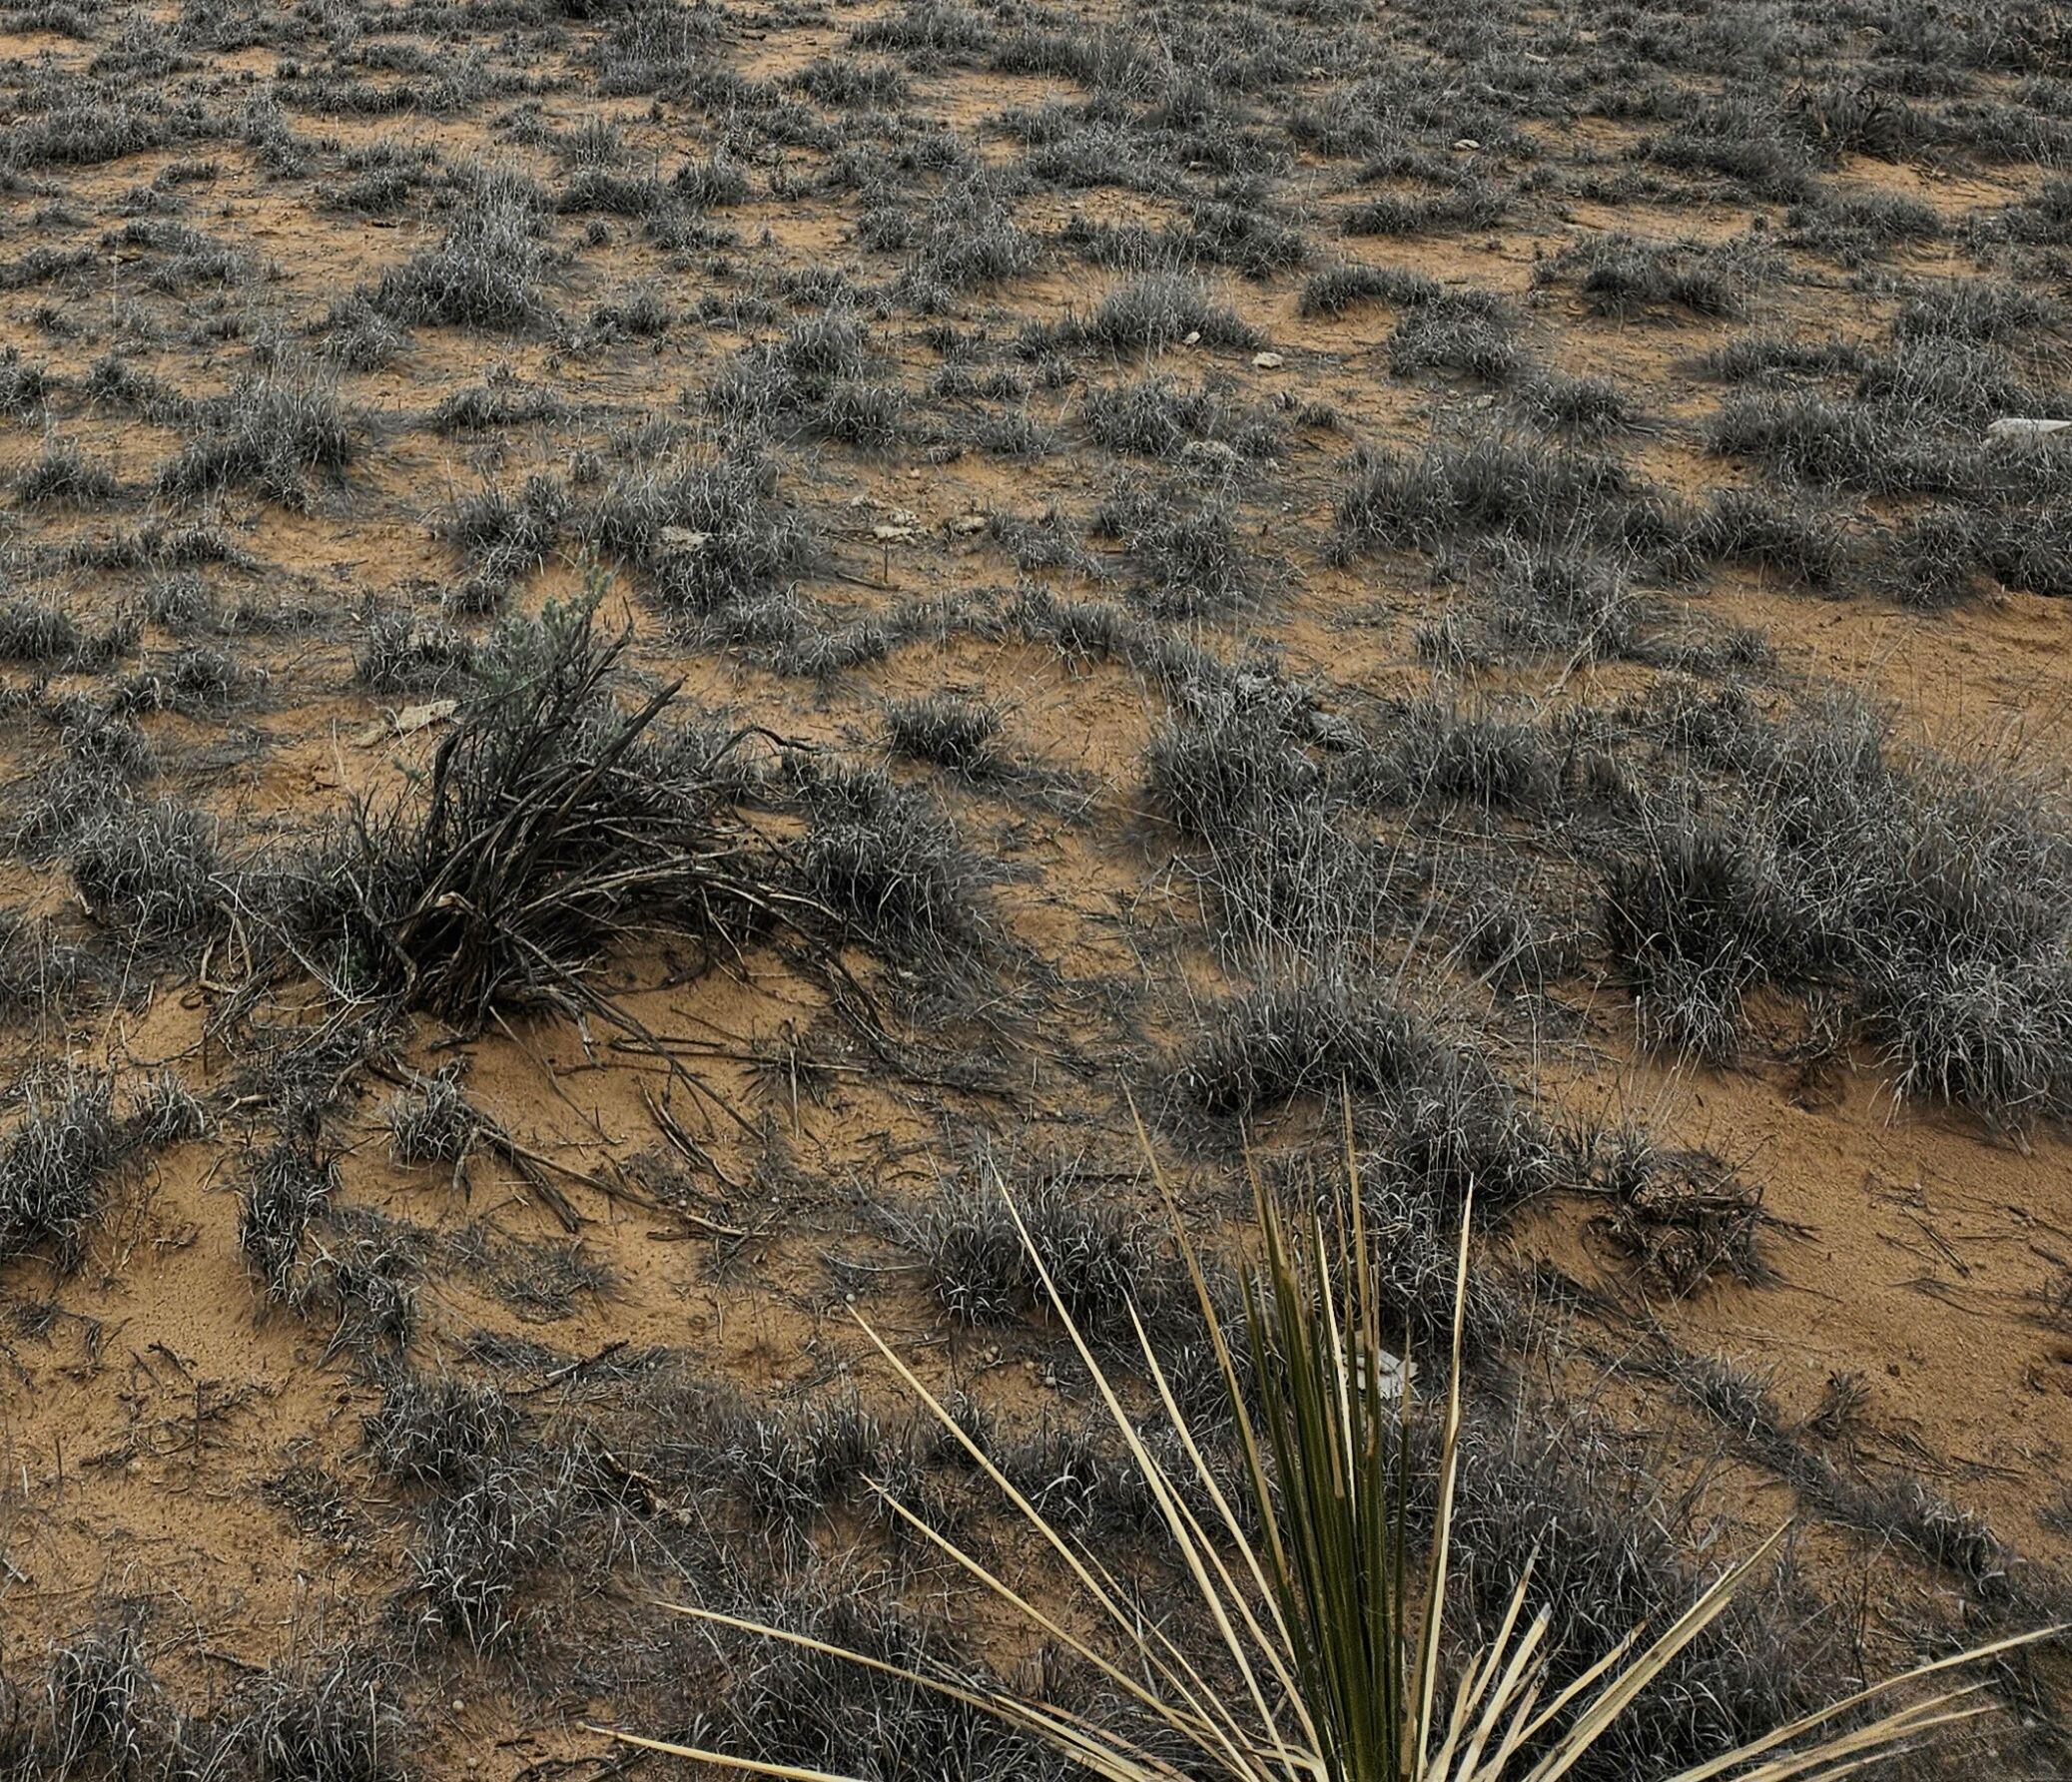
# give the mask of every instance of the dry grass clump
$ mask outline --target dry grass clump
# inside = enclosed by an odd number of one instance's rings
[[[1832,986],[1887,1054],[1899,1094],[1949,1100],[2009,1124],[2064,1116],[2072,1101],[2072,829],[2057,794],[1994,765],[1900,750],[1884,717],[1863,704],[1837,702],[1775,722],[1746,717],[1708,742],[1709,755],[1738,776],[1730,797],[1734,822],[1660,823],[1607,878],[1603,921],[1605,945],[1635,994],[1644,1030],[1665,1043],[1715,1058],[1732,1050],[1743,996],[1758,984]]]
[[[439,750],[424,786],[383,807],[362,804],[327,848],[287,870],[280,890],[283,938],[339,992],[349,997],[387,995],[470,1022],[509,1002],[577,1006],[585,973],[630,922],[667,923],[714,939],[747,931],[771,912],[764,852],[732,816],[731,786],[658,758],[650,734],[674,690],[665,690],[628,715],[610,699],[610,686],[626,641],[597,634],[591,605],[552,610],[538,628],[511,630]]]
[[[198,410],[194,437],[160,472],[159,485],[165,493],[182,496],[217,493],[234,484],[249,484],[282,505],[306,509],[314,499],[310,479],[314,472],[339,470],[351,463],[363,448],[363,439],[335,392],[317,383],[274,376],[252,378]]]
[[[377,312],[405,324],[439,324],[490,330],[514,330],[540,325],[552,313],[537,288],[545,262],[538,240],[543,224],[538,193],[519,177],[502,177],[491,170],[460,198],[457,214],[439,245],[384,273],[368,297]]]
[[[147,1081],[119,1109],[114,1072],[67,1066],[33,1071],[14,1086],[9,1099],[19,1104],[19,1116],[0,1138],[0,1268],[31,1253],[43,1256],[61,1273],[77,1267],[84,1256],[84,1238],[126,1170],[155,1151],[194,1138],[208,1129],[208,1112],[177,1075],[165,1071]]]
[[[112,1075],[69,1070],[51,1077],[33,1077],[21,1087],[23,1111],[0,1147],[0,1265],[33,1250],[46,1249],[60,1268],[78,1263],[84,1231],[100,1210],[104,1190],[129,1148],[114,1112]]]

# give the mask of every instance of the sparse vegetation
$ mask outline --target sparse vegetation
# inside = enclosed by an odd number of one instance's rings
[[[1664,1782],[1917,1657],[2072,1618],[2062,1182],[2072,1141],[2072,813],[2065,776],[2072,562],[2072,144],[2064,30],[2048,5],[1537,9],[1243,0],[816,5],[634,0],[133,9],[21,0],[0,21],[0,1777],[9,1782],[558,1782],[664,1766],[584,1721],[864,1782],[1071,1775],[1023,1701],[1169,1777],[1245,1767],[1255,1709],[1306,1751],[1300,1676],[1232,1657],[1195,1582],[1267,1576],[1292,1489],[1260,1443],[1334,1313],[1367,1304],[1387,1337],[1341,1405],[1426,1407],[1374,1425],[1413,1569],[1431,1556],[1457,1306],[1462,1386],[1438,1689],[1520,1637],[1548,1703],[1637,1626],[1653,1640],[1792,1511],[1800,1526],[1588,1747],[1571,1782]],[[1974,1672],[1986,1714],[1889,1766],[1909,1782],[2067,1774],[2072,1712],[2060,1638]],[[1042,1576],[1032,1630],[988,1587],[1063,1554],[994,1490],[1003,1480],[1097,1567],[1127,1630]],[[1313,1254],[1300,1330],[1246,1322],[1243,1282],[1266,1259],[1248,1205]],[[1531,1771],[1563,1738],[1559,1712],[1509,1756]],[[862,1318],[944,1413],[896,1388]],[[772,1621],[886,1667],[748,1633]],[[1192,1721],[1160,1721],[1181,1654]]]

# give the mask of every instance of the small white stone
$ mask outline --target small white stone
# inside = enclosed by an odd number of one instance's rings
[[[1281,368],[1285,362],[1284,356],[1279,351],[1263,350],[1254,354],[1250,362],[1254,368],[1268,370]]]
[[[2006,417],[1993,421],[1986,429],[1987,444],[2001,444],[2042,439],[2072,430],[2072,420],[2051,418]]]

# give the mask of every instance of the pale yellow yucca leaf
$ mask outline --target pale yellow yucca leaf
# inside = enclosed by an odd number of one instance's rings
[[[1780,1526],[1744,1558],[1728,1568],[1650,1646],[1634,1659],[1586,1708],[1561,1737],[1555,1748],[1528,1775],[1527,1782],[1558,1782],[1660,1673],[1671,1659],[1727,1608],[1732,1595],[1751,1568],[1776,1548],[1786,1530]]]
[[[697,1605],[682,1603],[663,1598],[650,1598],[654,1605],[680,1617],[750,1633],[804,1650],[839,1658],[861,1668],[921,1687],[927,1691],[983,1710],[996,1711],[1003,1698],[993,1691],[980,1691],[821,1639],[816,1636]]]
[[[1682,1771],[1671,1782],[1712,1782],[1764,1752],[1786,1744],[1862,1704],[1918,1680],[1982,1660],[2068,1631],[2063,1624],[2005,1637],[1965,1651],[1922,1663],[1907,1671],[1865,1686],[1834,1702],[1813,1711],[1729,1753]]]
[[[1041,1630],[1099,1669],[1105,1676],[1207,1754],[1221,1757],[1237,1775],[1252,1776],[1265,1755],[1277,1760],[1282,1773],[1290,1776],[1315,1768],[1312,1753],[1288,1746],[1268,1717],[1265,1753],[1225,1710],[1228,1732],[1198,1712],[1197,1691],[1216,1699],[1183,1654],[1154,1622],[1147,1632],[1178,1663],[1179,1671],[1160,1663],[1142,1627],[1132,1624],[1128,1630],[1147,1664],[1156,1666],[1182,1693],[1196,1713],[1183,1713],[1171,1702],[1147,1690],[1020,1594],[988,1568],[911,1511],[894,1496],[881,1490],[881,1496],[900,1518]],[[1132,1450],[1167,1518],[1168,1532],[1185,1550],[1185,1527],[1176,1518],[1187,1514],[1154,1458],[1139,1444]],[[1098,1560],[1086,1554],[1086,1564],[1106,1575]],[[1028,1514],[1042,1519],[1032,1505]]]
[[[1283,1774],[1292,1778],[1302,1766],[1296,1751],[1290,1747],[1256,1679],[1244,1649],[1226,1611],[1223,1591],[1235,1588],[1207,1536],[1154,1456],[1146,1450],[1139,1453],[1140,1466],[1174,1533],[1174,1541],[1185,1556],[1198,1593],[1216,1619],[1221,1636],[1235,1658],[1265,1735],[1264,1747],[1275,1755]],[[1248,1632],[1256,1636],[1258,1628],[1238,1599],[1236,1608]],[[1154,1625],[1153,1631],[1169,1649],[1171,1641]],[[1251,1736],[1240,1733],[1249,1749],[1252,1745]],[[1209,1575],[1212,1566],[1221,1587]]]
[[[1129,1643],[1183,1695],[1189,1693],[1183,1681],[1170,1675],[1163,1662],[1144,1640],[1138,1627],[1096,1579],[1080,1555],[1012,1482],[861,1315],[852,1311],[853,1319],[905,1384],[974,1461],[1046,1544],[1061,1557],[1089,1596]],[[1072,1639],[1072,1648],[1089,1658],[1137,1700],[1157,1713],[1169,1713],[1169,1706],[1080,1642]],[[916,1525],[933,1534],[917,1517]]]
[[[1209,1735],[1218,1735],[1218,1727],[1199,1715],[1187,1715],[1155,1694],[1135,1691],[1139,1700],[1200,1748],[1236,1765],[1236,1773],[1251,1778],[1262,1755],[1251,1738],[1226,1711],[1225,1721],[1237,1743],[1221,1738],[1217,1749],[1211,1751]],[[917,1530],[1078,1654],[1087,1658],[1127,1690],[1133,1682],[1012,1591],[1006,1584],[887,1494],[888,1504]],[[1168,1535],[1185,1551],[1191,1529],[1201,1552],[1214,1558],[1214,1548],[1153,1455],[1136,1443],[1131,1450],[1166,1521]],[[1195,1687],[1216,1699],[1191,1663],[1154,1619],[1128,1628],[1146,1665],[1155,1666],[1193,1702]],[[1307,1748],[1288,1745],[1273,1722],[1265,1716],[1267,1752],[1279,1759],[1284,1775],[1316,1770],[1313,1736]],[[1088,1551],[1080,1556],[1119,1594],[1120,1589],[1097,1556]],[[1173,1659],[1173,1667],[1161,1664],[1151,1642]],[[1207,1591],[1197,1570],[1197,1587]]]
[[[1739,1772],[1737,1782],[1817,1782],[1818,1778],[1884,1763],[1912,1746],[1910,1742],[1927,1731],[1993,1711],[1992,1703],[1972,1701],[1967,1706],[1931,1712],[1937,1702],[1894,1714],[1850,1734],[1833,1735],[1811,1749],[1790,1757],[1768,1760],[1754,1769]],[[1968,1689],[1937,1699],[1938,1703],[1974,1694]]]
[[[1512,1657],[1461,1757],[1460,1772],[1464,1778],[1481,1774],[1482,1756],[1500,1723],[1518,1726],[1530,1711],[1538,1693],[1534,1667],[1538,1661],[1538,1651],[1551,1620],[1550,1611],[1543,1606]]]
[[[656,1598],[655,1604],[670,1613],[747,1632],[844,1661],[990,1714],[1009,1723],[1045,1733],[1060,1732],[1068,1735],[1081,1762],[1089,1756],[1104,1758],[1111,1767],[1103,1771],[1118,1778],[1176,1777],[1178,1772],[1117,1735],[1091,1729],[1082,1718],[1056,1706],[1038,1706],[1004,1692],[974,1689],[826,1641],[815,1636],[697,1606]],[[915,1526],[942,1542],[931,1528],[909,1515]],[[751,1767],[760,1760],[731,1758],[726,1762]],[[592,1728],[623,1739],[633,1737],[604,1728]]]
[[[1251,1599],[1231,1575],[1220,1552],[1182,1498],[1178,1503],[1200,1538],[1202,1549],[1214,1566],[1228,1596],[1302,1726],[1303,1735],[1313,1747],[1317,1737],[1282,1649],[1288,1637],[1254,1551],[1231,1509],[1172,1395],[1168,1381],[1132,1303],[1129,1316],[1160,1403],[1200,1482],[1218,1511],[1229,1539],[1244,1558],[1262,1599],[1271,1613],[1272,1631],[1259,1624]]]
[[[1155,1457],[1136,1439],[1118,1405],[1110,1405],[1117,1422],[1125,1431],[1125,1442],[1166,1525],[1168,1536],[1184,1559],[1198,1595],[1211,1612],[1226,1650],[1236,1664],[1266,1732],[1269,1746],[1285,1747],[1255,1678],[1204,1558],[1211,1545]],[[1154,1621],[1149,1629],[1191,1684],[1221,1706],[1218,1697],[1190,1662]],[[1251,1735],[1238,1726],[1234,1713],[1226,1710],[1223,1717],[1231,1736],[1249,1752],[1252,1748]]]
[[[1437,1778],[1450,1774],[1456,1752],[1461,1749],[1468,1732],[1468,1724],[1496,1672],[1500,1654],[1492,1644],[1473,1655],[1457,1686],[1452,1710],[1438,1751],[1427,1752],[1423,1760],[1423,1773]]]
[[[1064,1304],[1047,1265],[1029,1232],[1014,1198],[996,1175],[996,1185],[1057,1317],[1104,1406],[1145,1479],[1192,1575],[1199,1595],[1212,1614],[1224,1647],[1235,1664],[1272,1743],[1281,1743],[1247,1656],[1199,1556],[1186,1524],[1172,1506],[1171,1492],[1161,1470],[1142,1442],[1106,1376]],[[1238,1751],[1252,1742],[1231,1713],[1187,1665],[1186,1670],[1227,1724],[1226,1754],[1240,1775],[1247,1768]]]
[[[1227,1592],[1245,1618],[1257,1644],[1314,1740],[1284,1655],[1288,1647],[1288,1633],[1257,1554],[1176,1404],[1166,1377],[1134,1306],[1128,1306],[1131,1323],[1160,1402],[1195,1471],[1196,1479],[1212,1501],[1233,1548],[1240,1554],[1272,1626],[1263,1626],[1253,1617],[1252,1600],[1229,1575],[1211,1541],[1206,1543],[1226,1581]],[[1212,1310],[1207,1316],[1220,1362],[1227,1362]],[[1196,1268],[1190,1251],[1185,1258],[1191,1274]],[[1196,1274],[1196,1283],[1205,1296],[1205,1285]]]
[[[687,1759],[784,1782],[863,1782],[860,1777],[745,1758],[713,1750],[676,1744],[582,1721],[584,1730],[600,1734],[617,1742],[660,1754]]]
[[[1202,1748],[1208,1725],[1180,1712],[1174,1703],[1149,1690],[1013,1588],[985,1565],[891,1495],[881,1490],[881,1499],[905,1523],[1037,1628],[1095,1667],[1140,1705]],[[1154,1657],[1139,1631],[1131,1631],[1147,1662]]]
[[[1864,1762],[1893,1756],[1892,1749],[1931,1727],[1969,1718],[1992,1707],[1975,1700],[1985,1686],[1971,1685],[1926,1699],[1855,1728],[1829,1735],[1807,1750],[1770,1757],[1753,1767],[1732,1771],[1736,1782],[1788,1782],[1820,1773],[1819,1766],[1865,1754]],[[1968,1705],[1953,1708],[1948,1705],[1958,1701]],[[1729,1762],[1739,1753],[1729,1753]]]
[[[1288,1660],[1275,1648],[1274,1637],[1260,1624],[1245,1590],[1231,1573],[1213,1539],[1155,1457],[1143,1448],[1141,1463],[1170,1499],[1171,1515],[1183,1521],[1190,1535],[1189,1547],[1213,1571],[1216,1588],[1212,1593],[1205,1577],[1197,1581],[1205,1596],[1226,1603],[1241,1623],[1250,1646],[1271,1672],[1284,1700],[1294,1707],[1305,1737],[1313,1748],[1317,1735],[1301,1705]],[[1133,1304],[1128,1311],[1151,1380],[1169,1424],[1193,1466],[1197,1478],[1221,1504],[1220,1494],[1146,1335]],[[1278,1721],[1246,1664],[1245,1673],[1257,1710],[1273,1744],[1284,1751],[1289,1749]],[[1255,1556],[1224,1505],[1224,1519],[1230,1538],[1253,1559],[1252,1574],[1259,1575]]]
[[[1521,1695],[1514,1715],[1497,1750],[1480,1770],[1474,1773],[1473,1782],[1495,1782],[1508,1773],[1511,1761],[1528,1741],[1533,1713],[1545,1684],[1545,1669],[1544,1665]]]
[[[1526,1725],[1523,1736],[1529,1740],[1560,1718],[1569,1706],[1587,1692],[1599,1678],[1611,1671],[1638,1642],[1643,1629],[1632,1629],[1579,1675],[1560,1690],[1546,1708]]]
[[[1823,1769],[1804,1773],[1796,1782],[1838,1782],[1839,1778],[1863,1772],[1874,1766],[1881,1766],[1920,1747],[1904,1742],[1920,1733],[1987,1715],[1995,1711],[1994,1703],[1978,1702],[1967,1707],[1932,1716],[1917,1722],[1897,1744],[1848,1759]],[[1756,1772],[1750,1782],[1761,1782],[1761,1772]]]
[[[1202,1269],[1186,1230],[1186,1224],[1163,1176],[1133,1100],[1125,1094],[1138,1140],[1183,1258],[1224,1379],[1233,1386],[1238,1375]],[[1258,1437],[1241,1392],[1230,1392],[1232,1414],[1245,1467],[1259,1503],[1270,1501]],[[1239,1544],[1251,1566],[1256,1583],[1278,1629],[1281,1649],[1292,1652],[1292,1638],[1272,1589],[1251,1546],[1240,1537]],[[1288,1568],[1285,1545],[1276,1519],[1269,1515],[1261,1519],[1274,1575],[1287,1575]],[[1247,1165],[1256,1194],[1259,1182],[1247,1153]],[[1230,1518],[1233,1533],[1238,1525]]]
[[[1469,1721],[1475,1715],[1498,1670],[1522,1612],[1529,1579],[1537,1553],[1536,1547],[1513,1588],[1499,1627],[1488,1643],[1471,1658],[1456,1688],[1454,1706],[1445,1737],[1438,1751],[1427,1756],[1427,1767],[1440,1777],[1447,1774],[1455,1753],[1467,1733]]]
[[[1415,1703],[1407,1735],[1410,1743],[1406,1766],[1414,1775],[1421,1766],[1428,1746],[1436,1685],[1459,1450],[1462,1357],[1469,1239],[1475,1188],[1471,1176],[1464,1194],[1457,1264],[1446,1409],[1442,1430],[1439,1487],[1422,1638],[1414,1682]],[[1406,1394],[1410,1384],[1408,1347],[1406,1343],[1403,1378]]]

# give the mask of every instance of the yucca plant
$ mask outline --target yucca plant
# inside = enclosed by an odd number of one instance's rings
[[[1044,1638],[1080,1658],[1142,1717],[1145,1743],[1033,1694],[907,1669],[785,1629],[666,1601],[670,1611],[846,1660],[985,1712],[1110,1782],[1219,1776],[1242,1782],[1549,1782],[1566,1776],[1685,1648],[1722,1615],[1745,1579],[1779,1544],[1781,1528],[1721,1576],[1669,1627],[1634,1630],[1561,1688],[1551,1683],[1548,1610],[1532,1608],[1533,1561],[1523,1566],[1492,1639],[1470,1654],[1443,1698],[1441,1648],[1461,1417],[1460,1350],[1469,1218],[1463,1214],[1452,1350],[1441,1417],[1436,1519],[1421,1565],[1412,1562],[1411,1365],[1387,1344],[1349,1142],[1349,1189],[1338,1216],[1292,1219],[1255,1178],[1259,1261],[1243,1300],[1256,1407],[1172,1200],[1165,1201],[1219,1363],[1239,1452],[1238,1483],[1227,1489],[1185,1417],[1140,1322],[1135,1327],[1146,1376],[1172,1440],[1161,1461],[1071,1317],[1012,1198],[1007,1203],[1053,1309],[1154,1502],[1209,1632],[1193,1648],[1138,1611],[1101,1560],[1045,1518],[867,1322],[864,1334],[1061,1565],[1082,1598],[1083,1616],[1052,1614],[888,1495],[891,1510]],[[1975,1683],[1944,1687],[1933,1680],[2056,1630],[2007,1637],[1893,1676],[1680,1772],[1673,1782],[1818,1782],[1870,1767],[1991,1706]],[[855,1782],[851,1777],[609,1731],[627,1744],[794,1782]]]

